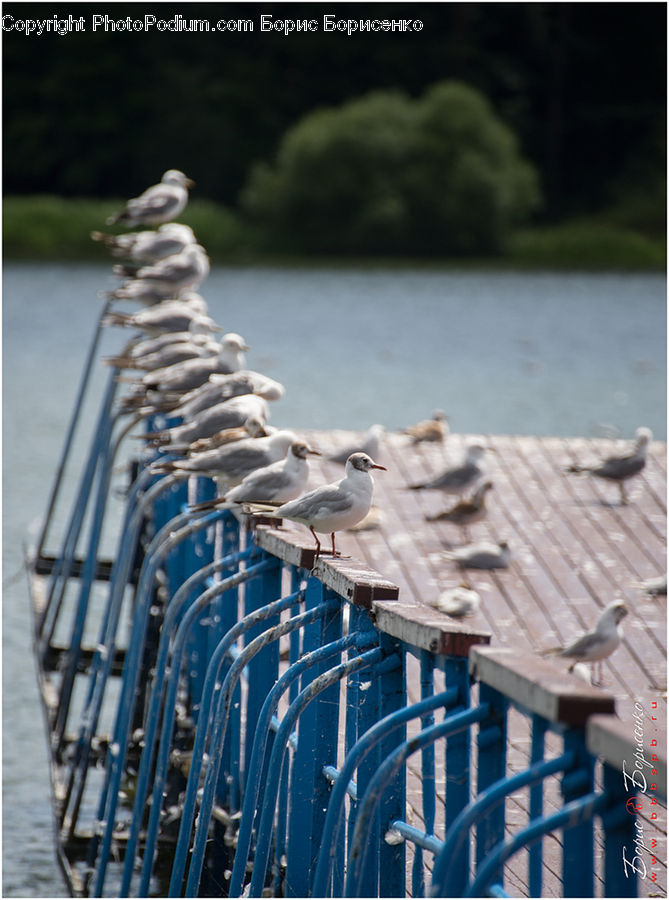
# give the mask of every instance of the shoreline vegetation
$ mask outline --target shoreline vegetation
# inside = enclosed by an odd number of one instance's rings
[[[512,232],[500,254],[483,258],[432,254],[421,257],[400,255],[347,257],[274,249],[261,229],[249,224],[233,209],[205,200],[193,198],[179,220],[191,226],[215,263],[329,265],[344,263],[394,265],[450,266],[515,268],[605,270],[664,270],[666,266],[666,237],[648,234],[594,217],[574,219],[558,224],[527,226]],[[122,207],[123,201],[65,198],[49,195],[28,195],[3,197],[3,256],[6,261],[31,260],[84,262],[102,261],[100,246],[89,238],[92,230],[116,233],[124,230],[104,225],[107,217]]]

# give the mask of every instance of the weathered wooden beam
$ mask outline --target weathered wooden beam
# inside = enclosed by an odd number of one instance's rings
[[[647,785],[654,784],[658,786],[654,793],[666,799],[666,751],[659,744],[652,746],[652,740],[657,740],[658,731],[651,733],[652,727],[648,718],[640,709],[629,721],[623,721],[616,716],[606,715],[596,715],[589,718],[586,728],[586,739],[588,750],[622,772],[624,767],[630,779],[630,789],[633,793],[643,782],[637,772],[642,774]],[[656,774],[650,774],[654,769]]]
[[[473,647],[470,654],[470,672],[474,678],[491,686],[524,708],[545,718],[549,721],[577,727],[584,726],[588,718],[595,713],[613,713],[615,709],[615,699],[611,694],[586,684],[576,677],[559,669],[551,662],[528,653],[522,653],[509,648],[489,647]]]
[[[316,560],[313,540],[291,531],[283,531],[262,526],[256,529],[256,543],[265,550],[285,562],[308,570],[326,586],[353,604],[370,609],[375,600],[396,600],[400,592],[397,586],[363,563],[350,557],[337,557],[321,556]]]
[[[491,637],[490,633],[472,628],[471,625],[454,621],[424,604],[413,602],[388,603],[384,601],[375,601],[372,606],[376,625],[380,630],[413,646],[436,654],[463,657],[467,656],[471,647],[480,644],[489,644]]]

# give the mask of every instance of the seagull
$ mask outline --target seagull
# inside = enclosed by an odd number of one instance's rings
[[[146,264],[153,263],[168,256],[178,253],[190,244],[195,243],[195,235],[189,226],[173,222],[169,222],[160,226],[156,231],[142,231],[116,235],[111,235],[96,231],[91,232],[91,238],[95,241],[104,242],[114,257],[127,258],[136,263]]]
[[[667,576],[665,574],[650,578],[645,580],[635,585],[641,589],[647,594],[652,596],[665,595],[667,594]]]
[[[228,374],[212,373],[206,382],[182,395],[177,405],[171,404],[170,412],[185,419],[191,419],[201,411],[225,400],[248,394],[254,394],[268,401],[280,400],[286,392],[282,384],[258,372],[241,369]]]
[[[144,225],[160,225],[176,218],[184,209],[188,200],[188,188],[194,186],[194,182],[180,171],[175,169],[170,169],[164,173],[159,184],[154,185],[145,190],[139,197],[128,200],[124,209],[119,213],[107,219],[107,225],[120,224],[131,226]]]
[[[425,517],[427,521],[446,521],[461,527],[465,538],[469,541],[469,534],[468,529],[470,525],[483,519],[486,513],[485,504],[486,493],[494,487],[492,481],[486,480],[479,485],[471,498],[461,500],[449,509],[435,515]]]
[[[208,307],[206,301],[196,292],[189,292],[178,299],[164,301],[134,313],[112,312],[106,314],[102,321],[103,325],[138,329],[149,335],[154,336],[168,331],[177,332],[208,329],[214,331],[220,331],[220,327],[208,316]]]
[[[403,429],[402,433],[409,435],[412,439],[412,443],[427,442],[442,442],[448,434],[448,419],[444,412],[438,409],[434,411],[431,419],[427,420],[423,420],[413,425]]]
[[[124,287],[132,285],[133,281],[156,284],[159,289],[175,294],[188,289],[194,290],[205,280],[210,271],[210,264],[208,255],[202,246],[198,244],[189,244],[181,252],[157,261],[155,264],[141,267],[130,275],[132,279],[113,292],[117,298],[123,297]],[[127,269],[122,266],[114,266],[114,274],[125,277],[129,274]]]
[[[483,542],[470,544],[451,550],[442,552],[443,558],[455,561],[461,568],[494,569],[508,567],[510,560],[510,551],[508,543],[504,540],[497,543]]]
[[[613,653],[621,643],[622,637],[622,629],[618,627],[623,618],[629,613],[624,601],[616,600],[608,605],[601,614],[593,630],[584,634],[565,647],[543,651],[541,655],[553,655],[574,660],[569,668],[570,673],[578,662],[587,662],[600,663],[600,680],[601,678],[601,662]]]
[[[625,491],[624,482],[642,471],[646,464],[648,446],[652,440],[652,431],[646,427],[638,427],[635,434],[635,441],[632,451],[622,455],[612,455],[598,463],[588,466],[584,466],[576,464],[566,467],[565,471],[569,473],[588,473],[599,477],[617,482],[620,492],[621,504],[625,505],[629,502]]]
[[[466,581],[458,586],[450,588],[441,593],[439,597],[428,600],[429,605],[454,618],[460,618],[474,615],[480,607],[481,601],[480,596]]]
[[[347,448],[328,457],[329,461],[340,463],[345,465],[352,454],[356,452],[362,452],[373,458],[379,455],[381,441],[385,431],[384,425],[376,424],[371,426],[361,439]]]
[[[266,466],[256,469],[245,476],[241,482],[226,493],[223,497],[193,505],[191,509],[201,511],[239,503],[258,503],[283,504],[300,496],[305,490],[309,474],[308,455],[322,455],[302,440],[292,441],[286,456]]]
[[[154,352],[141,354],[131,354],[127,356],[111,357],[104,360],[105,364],[121,368],[129,368],[149,372],[197,357],[201,358],[215,356],[220,350],[220,344],[209,336],[195,334],[181,341],[170,341]]]
[[[181,473],[185,475],[196,475],[214,477],[223,492],[238,484],[251,472],[285,457],[291,444],[298,439],[294,432],[287,430],[279,430],[267,437],[244,439],[210,451],[203,452],[182,460],[159,460],[151,465],[150,470],[155,473]]]
[[[214,373],[228,374],[241,368],[245,362],[244,351],[249,349],[242,337],[235,333],[228,333],[222,336],[219,354],[205,359],[192,359],[149,373],[141,378],[139,384],[146,390],[156,390],[162,393],[184,393],[198,387],[208,381],[210,375]]]
[[[464,459],[457,465],[448,468],[434,479],[418,484],[409,485],[410,490],[435,489],[450,493],[461,493],[476,482],[484,472],[479,463],[486,450],[481,444],[475,443],[467,447]]]
[[[248,416],[243,425],[223,429],[210,437],[195,440],[189,446],[188,451],[190,455],[214,449],[230,443],[250,437],[266,437],[278,430],[267,425],[260,416]]]
[[[212,436],[225,429],[243,426],[250,417],[258,418],[264,423],[269,417],[269,409],[267,401],[255,394],[245,394],[221,402],[201,411],[189,421],[161,431],[147,432],[139,437],[161,445],[168,450],[186,449],[194,441]]]
[[[320,555],[321,545],[316,533],[329,533],[331,537],[333,557],[338,555],[335,545],[335,533],[352,527],[364,519],[370,510],[373,492],[373,480],[369,470],[376,469],[386,470],[384,466],[378,464],[365,452],[355,452],[347,459],[344,477],[339,481],[327,484],[310,491],[298,498],[268,511],[261,509],[267,516],[295,521],[308,527],[316,542],[316,559]]]

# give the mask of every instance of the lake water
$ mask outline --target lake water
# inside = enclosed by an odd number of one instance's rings
[[[435,407],[446,410],[453,430],[466,433],[631,436],[638,425],[649,425],[658,439],[666,440],[666,281],[662,274],[573,274],[448,271],[429,269],[216,267],[202,290],[214,319],[227,330],[240,332],[251,346],[247,365],[282,381],[287,396],[273,408],[272,424],[309,428],[365,429],[376,421],[395,429],[429,416]],[[6,264],[3,288],[3,896],[66,896],[54,855],[45,738],[30,646],[28,595],[22,565],[22,545],[44,511],[86,352],[101,304],[98,292],[114,286],[108,265]],[[99,352],[114,353],[127,337],[109,328]],[[98,366],[97,386],[102,382],[103,366]]]

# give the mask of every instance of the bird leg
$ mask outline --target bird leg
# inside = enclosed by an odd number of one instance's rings
[[[618,484],[621,498],[621,505],[628,505],[628,500],[625,489],[624,484],[621,480]]]
[[[321,547],[320,542],[314,529],[312,526],[309,526],[313,536],[316,542],[316,550],[315,559],[317,560],[320,554]]]
[[[337,552],[335,548],[335,532],[332,532],[331,534],[332,548],[332,552],[333,558],[337,556]]]

